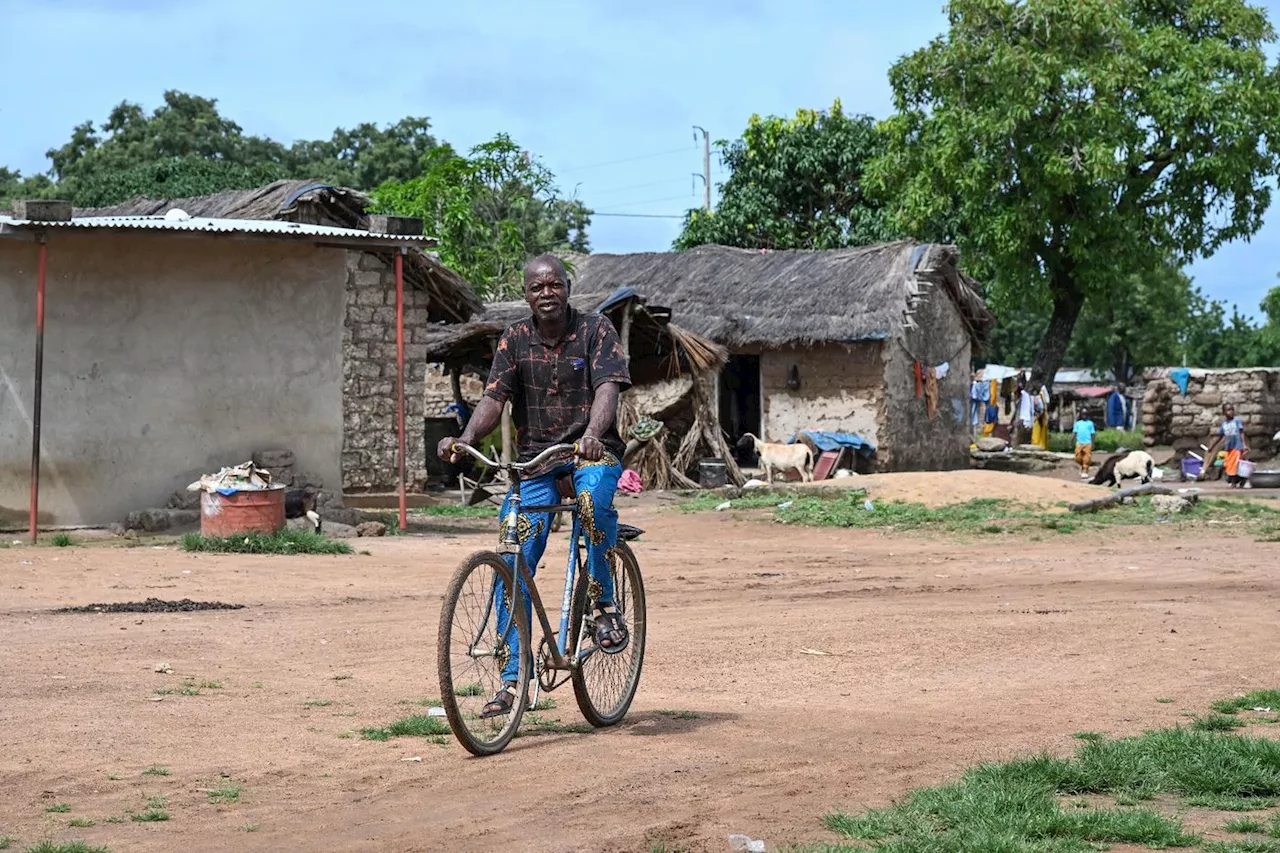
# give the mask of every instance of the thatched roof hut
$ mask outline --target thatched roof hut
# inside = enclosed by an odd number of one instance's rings
[[[368,230],[370,198],[356,190],[334,186],[311,180],[284,180],[254,189],[227,191],[205,196],[162,200],[139,197],[105,208],[77,209],[74,216],[162,216],[171,209],[178,208],[195,217],[255,220],[278,220]],[[430,252],[413,251],[406,256],[405,282],[429,295],[428,311],[432,321],[463,322],[481,310],[481,302],[463,278],[445,266]],[[388,265],[392,262],[391,254],[372,252]]]
[[[823,343],[848,343],[888,339],[911,320],[920,277],[940,283],[958,307],[976,345],[983,343],[994,322],[974,281],[959,270],[956,248],[901,241],[884,245],[821,251],[757,251],[707,245],[682,252],[574,255],[575,293],[602,295],[622,286],[631,287],[670,307],[688,329],[730,348],[808,346]]]

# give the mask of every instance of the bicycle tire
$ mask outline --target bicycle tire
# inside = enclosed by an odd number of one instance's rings
[[[511,570],[501,556],[491,551],[479,551],[467,558],[455,572],[447,588],[443,599],[438,634],[437,662],[442,704],[454,736],[467,751],[477,756],[493,755],[504,750],[516,733],[526,708],[527,688],[531,666],[528,622],[517,595],[515,606],[510,607],[517,636],[517,647],[521,652],[517,683],[520,687],[520,695],[502,725],[496,729],[490,724],[478,728],[493,731],[491,738],[478,735],[468,723],[481,721],[472,718],[475,712],[467,710],[460,700],[479,700],[482,705],[496,692],[496,687],[486,692],[482,682],[478,693],[468,689],[465,695],[459,694],[454,683],[454,660],[451,650],[456,648],[454,627],[457,623],[459,600],[473,575],[486,568],[502,579],[506,590],[514,590]],[[496,635],[496,609],[491,600],[486,606]],[[464,631],[464,637],[477,630],[474,626]],[[501,683],[499,668],[497,682]],[[475,655],[466,655],[474,661]]]
[[[630,634],[630,643],[624,651],[610,655],[598,649],[572,673],[574,693],[580,710],[587,722],[598,728],[616,725],[624,718],[637,691],[643,666],[647,622],[644,584],[637,559],[627,543],[619,541],[615,549],[618,558],[612,562],[616,590],[615,603],[622,609],[628,588],[632,599],[624,612]],[[629,661],[624,683],[614,699],[610,700],[602,695],[592,696],[591,675],[602,667],[617,668],[621,659]],[[573,637],[581,639],[583,623],[589,602],[590,573],[584,559],[575,587],[570,624]],[[609,708],[598,707],[600,702],[612,702]]]

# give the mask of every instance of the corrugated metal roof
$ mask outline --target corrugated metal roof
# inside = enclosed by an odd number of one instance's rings
[[[278,220],[223,219],[201,217],[127,216],[79,217],[69,221],[53,222],[17,219],[7,215],[0,215],[0,233],[11,228],[25,231],[39,228],[52,230],[73,228],[109,230],[124,229],[231,234],[251,234],[287,238],[327,238],[345,241],[394,242],[400,245],[433,246],[436,240],[423,236],[415,237],[377,233],[355,229],[307,224]]]

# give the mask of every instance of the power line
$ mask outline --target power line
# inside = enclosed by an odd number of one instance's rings
[[[645,200],[624,202],[619,203],[618,206],[623,207],[633,207],[672,201],[685,200],[689,197],[685,195],[680,196],[659,198]]]
[[[687,153],[689,149],[682,147],[682,148],[625,158],[569,168],[569,169],[560,170],[556,175],[561,175],[581,171],[619,164],[665,156],[669,156],[676,153]]]
[[[647,214],[633,213],[603,212],[592,212],[591,217],[610,217],[633,218],[679,219],[684,219],[684,215]]]
[[[626,186],[610,188],[596,191],[594,194],[603,194],[617,192],[663,185],[684,181],[684,178],[672,178],[668,179]]]

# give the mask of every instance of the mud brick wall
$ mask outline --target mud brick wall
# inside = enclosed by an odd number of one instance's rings
[[[1146,446],[1197,446],[1214,433],[1221,422],[1221,406],[1227,402],[1233,403],[1252,447],[1261,451],[1274,450],[1272,438],[1280,427],[1280,369],[1222,370],[1191,370],[1186,395],[1169,377],[1170,367],[1146,372],[1147,385],[1142,405],[1144,441]]]
[[[832,344],[803,348],[790,347],[764,351],[761,356],[761,379],[764,396],[764,441],[787,442],[798,431],[806,429],[849,432],[861,436],[877,446],[881,445],[885,413],[884,368],[881,343],[862,343],[846,345]],[[787,388],[787,375],[792,364],[798,368],[800,389]]]
[[[372,255],[350,252],[347,258],[347,303],[342,337],[343,357],[343,428],[342,477],[344,490],[394,490],[398,482],[397,392],[396,301],[394,269]],[[406,478],[410,487],[420,486],[427,478],[423,429],[424,380],[426,372],[424,333],[429,325],[427,293],[405,285],[405,341]]]

